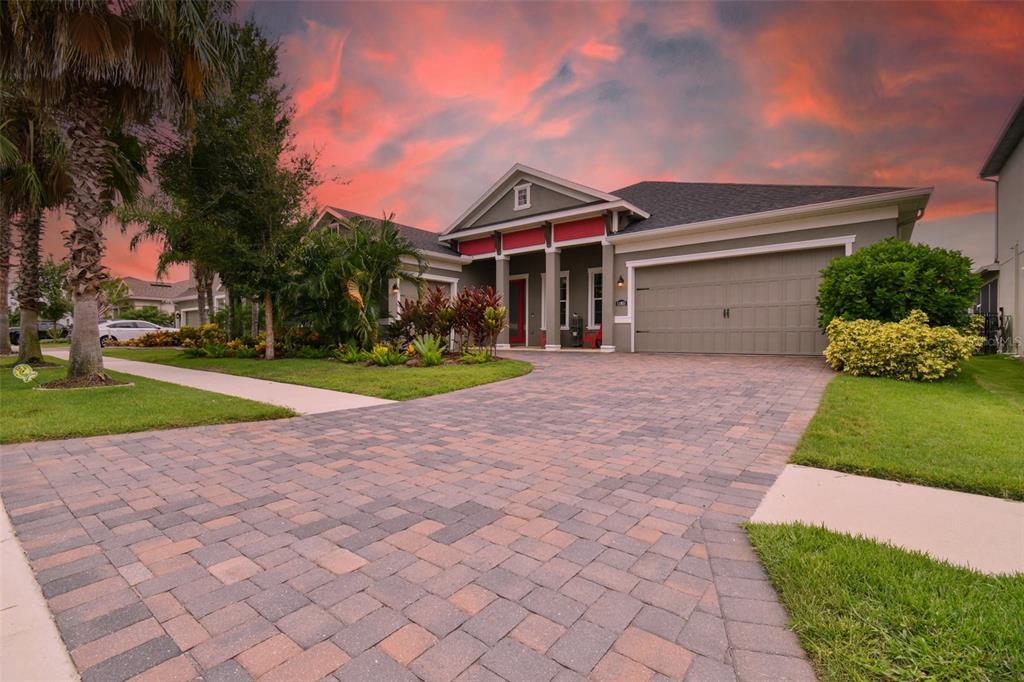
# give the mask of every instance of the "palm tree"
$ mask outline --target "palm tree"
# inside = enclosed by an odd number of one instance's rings
[[[20,236],[17,295],[20,311],[19,363],[41,363],[42,355],[38,335],[41,285],[40,280],[41,267],[40,244],[46,212],[60,205],[68,195],[71,183],[67,170],[65,147],[54,122],[48,119],[27,99],[5,92],[1,101],[8,120],[4,122],[4,138],[12,150],[0,168],[0,185],[8,210],[15,214]]]
[[[52,111],[64,122],[69,140],[68,158],[73,184],[67,204],[75,225],[65,240],[70,253],[69,279],[74,294],[75,316],[68,378],[104,377],[98,333],[97,294],[107,274],[102,264],[104,246],[103,227],[117,197],[108,180],[115,144],[111,138],[135,124],[149,124],[157,117],[188,123],[193,102],[206,96],[221,80],[230,61],[228,17],[234,5],[229,0],[177,0],[170,2],[139,0],[5,0],[0,11],[0,76],[6,82],[17,84],[41,106]]]
[[[10,258],[12,250],[12,223],[14,215],[14,208],[6,198],[6,193],[0,193],[0,355],[10,355],[12,351],[9,328],[9,296]],[[0,125],[0,169],[4,169],[0,173],[5,173],[7,168],[16,164],[18,157],[17,147],[8,136],[9,121],[2,121]]]

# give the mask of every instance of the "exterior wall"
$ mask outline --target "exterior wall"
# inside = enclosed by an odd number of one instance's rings
[[[484,226],[493,224],[566,209],[582,205],[586,203],[572,197],[553,191],[534,182],[531,187],[530,208],[518,210],[514,210],[513,188],[531,179],[520,176],[509,181],[501,190],[501,197],[496,203],[468,227],[475,227]]]
[[[425,282],[426,289],[441,287],[450,297],[463,287],[462,276],[458,271],[433,267],[427,267],[421,275]],[[408,299],[418,299],[421,293],[415,283],[402,279],[399,283],[399,292],[397,296],[391,293],[390,286],[387,293],[389,301],[388,306],[389,317],[395,315],[400,301]],[[454,279],[459,282],[449,282]]]
[[[713,241],[673,247],[615,254],[615,280],[621,275],[625,278],[627,273],[626,262],[651,258],[735,249],[770,244],[780,244],[855,234],[854,250],[867,246],[887,237],[897,236],[897,219],[888,219],[850,225],[843,225],[727,240]],[[627,323],[616,323],[614,327],[614,344],[617,351],[629,351],[631,326]],[[615,297],[616,301],[628,299],[626,288],[617,288],[613,279],[605,275],[606,291]],[[628,307],[615,305],[615,316],[625,316],[630,314]]]
[[[130,298],[129,301],[131,307],[140,308],[150,306],[158,308],[162,312],[169,313],[173,313],[175,309],[173,302],[156,299]]]
[[[460,289],[472,286],[494,286],[495,282],[495,261],[492,259],[485,259],[465,265],[459,275],[460,279]]]
[[[458,246],[459,253],[465,255],[469,256],[493,253],[495,250],[495,240],[491,235],[480,238],[476,238],[469,240],[459,241]]]
[[[1024,142],[1016,148],[1000,171],[997,188],[997,212],[996,259],[999,264],[998,303],[1005,313],[1013,316],[1011,334],[1017,341],[1019,353],[1024,339]]]

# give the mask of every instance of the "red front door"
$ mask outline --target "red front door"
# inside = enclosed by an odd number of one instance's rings
[[[509,300],[507,304],[508,312],[509,344],[526,344],[526,313],[525,309],[526,299],[526,280],[522,279],[509,280]]]

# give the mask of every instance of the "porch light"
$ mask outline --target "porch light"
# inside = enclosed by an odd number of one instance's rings
[[[620,275],[617,280],[616,285],[619,288],[623,288],[625,283],[622,275]]]
[[[398,282],[396,281],[393,285],[391,289],[391,293],[396,296],[398,295],[400,290]]]

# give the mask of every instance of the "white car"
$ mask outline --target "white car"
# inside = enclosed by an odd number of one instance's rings
[[[99,323],[99,333],[101,346],[105,346],[113,342],[124,341],[142,336],[146,334],[158,331],[179,331],[175,328],[162,326],[142,320],[112,320]]]

